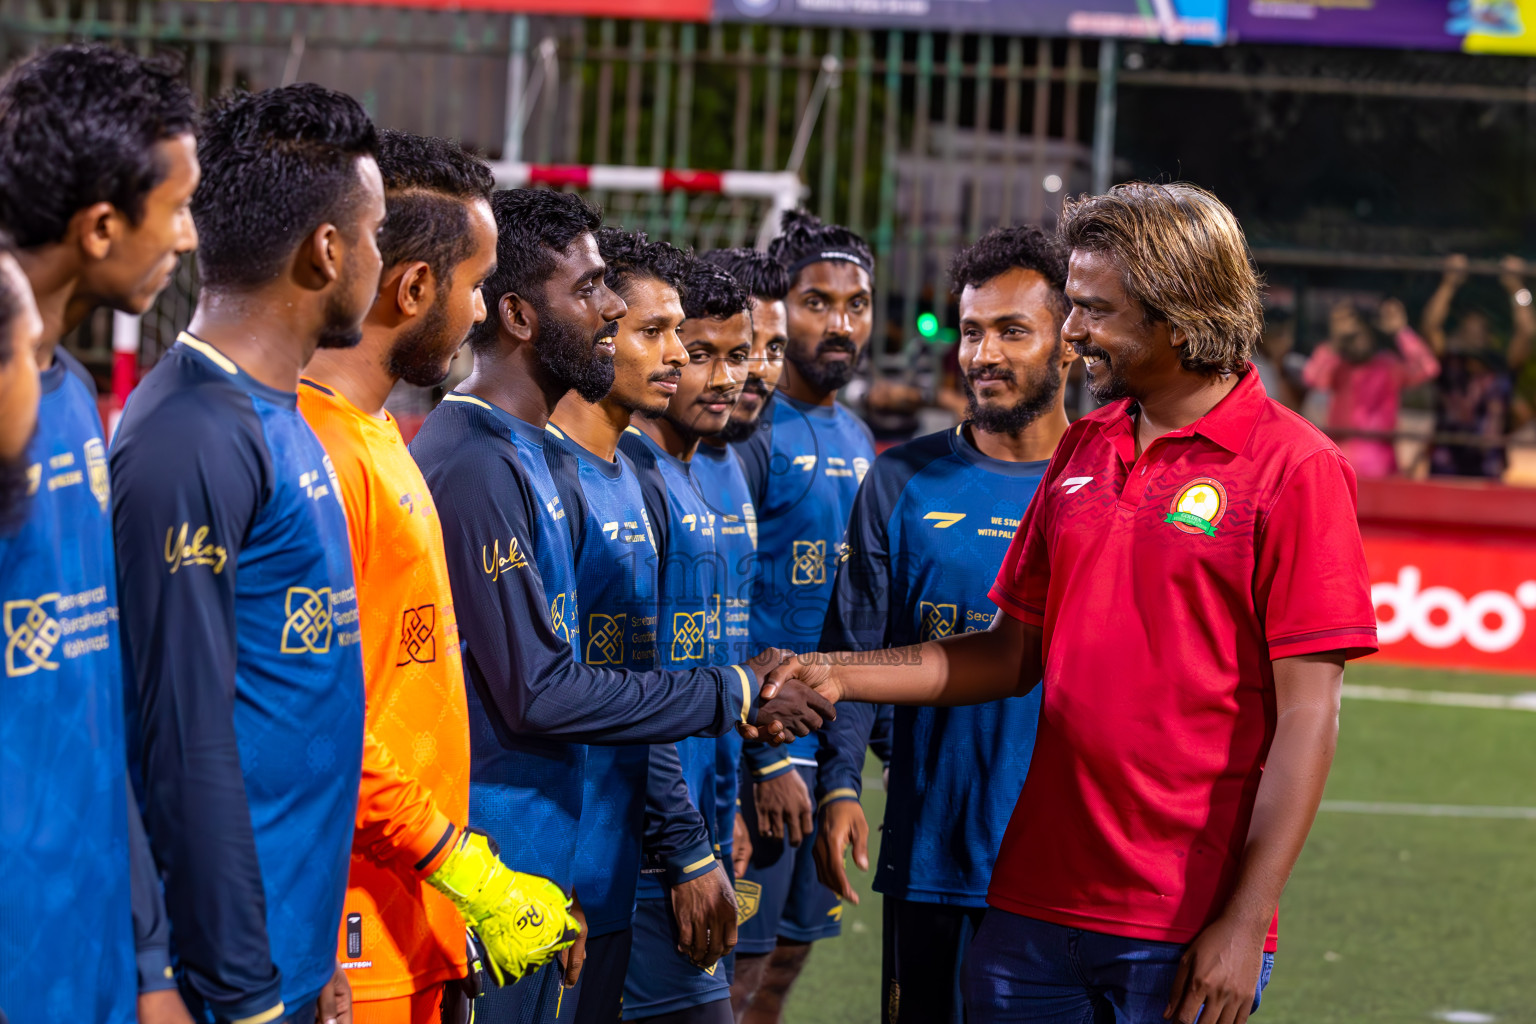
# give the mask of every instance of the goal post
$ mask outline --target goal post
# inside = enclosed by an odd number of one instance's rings
[[[797,174],[789,171],[707,171],[653,167],[612,165],[557,165],[516,162],[495,162],[492,166],[499,187],[510,188],[542,185],[555,188],[635,193],[666,193],[711,194],[729,198],[751,199],[766,202],[767,208],[756,237],[757,248],[763,248],[778,234],[782,213],[796,207],[808,191]]]

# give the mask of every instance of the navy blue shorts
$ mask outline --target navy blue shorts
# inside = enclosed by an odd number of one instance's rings
[[[621,1018],[625,979],[631,949],[632,929],[626,929],[588,938],[586,948],[587,955],[577,985],[566,991],[564,1015],[559,1018],[563,1023],[568,1017],[576,1024],[612,1024]]]
[[[919,902],[886,895],[883,904],[882,993],[881,1024],[895,1024],[899,1021],[919,1021],[928,1024],[965,1024],[961,983],[961,967],[986,912],[985,908]]]
[[[1114,1020],[1117,1024],[1165,1024],[1163,1016],[1184,948],[1182,944],[1118,937],[1053,924],[991,908],[975,937],[964,969],[963,990],[969,1024],[1080,1024],[1084,1021]],[[1273,968],[1273,954],[1265,952],[1252,1006],[1256,1012]]]
[[[738,954],[759,955],[771,952],[781,938],[792,942],[805,943],[840,935],[841,904],[838,897],[818,880],[813,853],[815,831],[803,838],[800,847],[791,846],[783,839],[762,837],[758,834],[752,785],[741,786],[741,809],[753,843],[753,855],[743,878],[735,882],[739,911]],[[796,766],[809,791],[814,792],[815,767]]]
[[[576,1004],[562,984],[563,971],[555,960],[530,975],[505,987],[490,987],[475,1003],[473,1020],[500,1024],[562,1024],[573,1019]]]
[[[625,983],[623,1011],[625,1021],[641,1020],[722,1001],[728,1005],[730,990],[723,962],[708,971],[698,968],[677,950],[678,939],[668,898],[637,900],[629,965]]]

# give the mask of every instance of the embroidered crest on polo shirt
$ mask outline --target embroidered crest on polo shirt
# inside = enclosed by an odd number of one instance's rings
[[[1218,524],[1224,515],[1228,504],[1226,492],[1222,484],[1213,478],[1201,477],[1186,483],[1175,496],[1164,522],[1171,523],[1180,531],[1191,534],[1203,533],[1208,536],[1215,536]]]

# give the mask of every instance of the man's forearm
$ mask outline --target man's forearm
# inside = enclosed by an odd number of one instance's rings
[[[814,656],[832,666],[842,700],[921,706],[956,706],[978,704],[1027,693],[1039,682],[1041,673],[1041,630],[1000,613],[991,630],[967,633],[909,647],[877,651],[831,653]]]
[[[1237,884],[1225,912],[1251,924],[1255,929],[1267,929],[1278,907],[1282,891],[1300,854],[1320,804],[1335,750],[1338,730],[1337,703],[1298,706],[1281,712],[1257,793]]]

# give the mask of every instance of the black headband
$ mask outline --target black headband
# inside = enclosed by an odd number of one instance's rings
[[[792,281],[805,266],[818,262],[835,261],[850,262],[864,269],[866,273],[873,277],[873,267],[870,261],[855,252],[844,250],[823,250],[808,254],[787,267]]]

